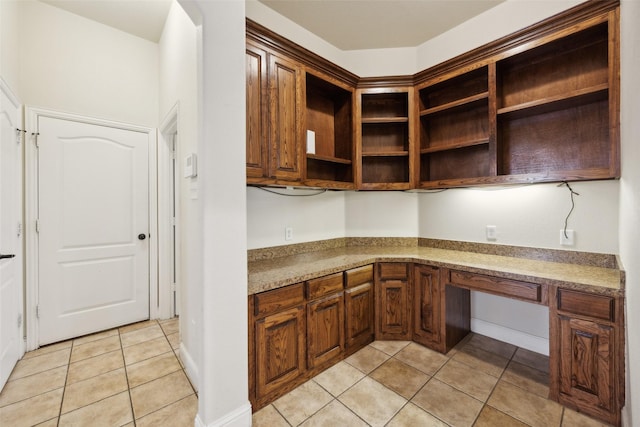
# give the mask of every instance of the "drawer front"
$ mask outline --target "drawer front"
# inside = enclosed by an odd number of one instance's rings
[[[373,282],[373,264],[349,270],[345,272],[346,287],[350,288],[369,282]]]
[[[261,293],[255,295],[255,316],[260,317],[278,312],[284,309],[300,304],[304,302],[304,289],[302,284],[296,284],[277,289]]]
[[[379,273],[379,278],[384,280],[389,279],[405,279],[409,277],[409,263],[402,263],[378,263]]]
[[[342,272],[307,281],[307,295],[309,300],[311,300],[343,289],[343,273]]]
[[[546,303],[545,293],[542,285],[483,275],[456,271],[452,271],[450,278],[451,284],[461,286],[473,290],[477,290],[508,297],[539,303]]]
[[[563,289],[559,289],[557,296],[557,309],[563,311],[584,316],[611,321],[615,321],[615,298],[607,296],[583,293],[581,292]]]

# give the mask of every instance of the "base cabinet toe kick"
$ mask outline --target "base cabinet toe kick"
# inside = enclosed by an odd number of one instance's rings
[[[591,292],[517,280],[418,263],[402,262],[378,262],[372,264],[249,296],[249,392],[254,411],[260,409],[317,374],[330,367],[377,339],[384,340],[410,340],[445,354],[470,332],[470,291],[478,291],[550,307],[549,346],[550,398],[570,408],[616,426],[621,425],[621,409],[625,403],[624,342],[624,297]]]

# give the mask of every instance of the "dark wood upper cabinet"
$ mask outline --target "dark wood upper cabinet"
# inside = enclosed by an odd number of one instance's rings
[[[252,184],[291,184],[340,189],[383,190],[431,189],[480,185],[612,179],[620,177],[619,0],[594,1],[586,2],[531,26],[410,76],[360,78],[251,21],[247,20],[247,183]],[[315,133],[315,150],[307,150],[307,129]]]

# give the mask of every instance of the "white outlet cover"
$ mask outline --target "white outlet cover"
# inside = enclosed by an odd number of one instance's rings
[[[565,230],[561,228],[560,233],[560,244],[564,246],[573,246],[575,243],[575,235],[574,230],[568,229],[566,231],[566,236],[565,234]]]
[[[486,236],[487,240],[497,240],[497,227],[494,225],[487,225],[486,228]]]

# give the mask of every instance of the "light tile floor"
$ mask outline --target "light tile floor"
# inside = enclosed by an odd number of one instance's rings
[[[197,397],[176,354],[179,346],[178,322],[176,318],[165,321],[147,321],[43,347],[27,354],[18,362],[0,395],[0,427],[40,426],[151,426],[192,427],[197,410]]]
[[[500,427],[505,426],[578,427],[604,426],[598,422],[547,399],[548,391],[548,358],[532,352],[476,334],[470,334],[462,343],[445,356],[414,343],[378,340],[254,414],[253,425],[258,427],[299,426],[456,426]],[[149,426],[192,427],[197,410],[197,396],[187,378],[177,356],[179,343],[177,318],[166,321],[147,321],[48,346],[26,354],[18,363],[0,395],[0,426]]]
[[[547,398],[549,392],[548,357],[476,334],[471,334],[445,356],[414,343],[393,341],[376,341],[357,353],[330,368],[254,414],[253,423],[254,427],[319,426],[445,426],[508,427],[512,426],[569,427],[593,427],[606,425],[555,403]]]

